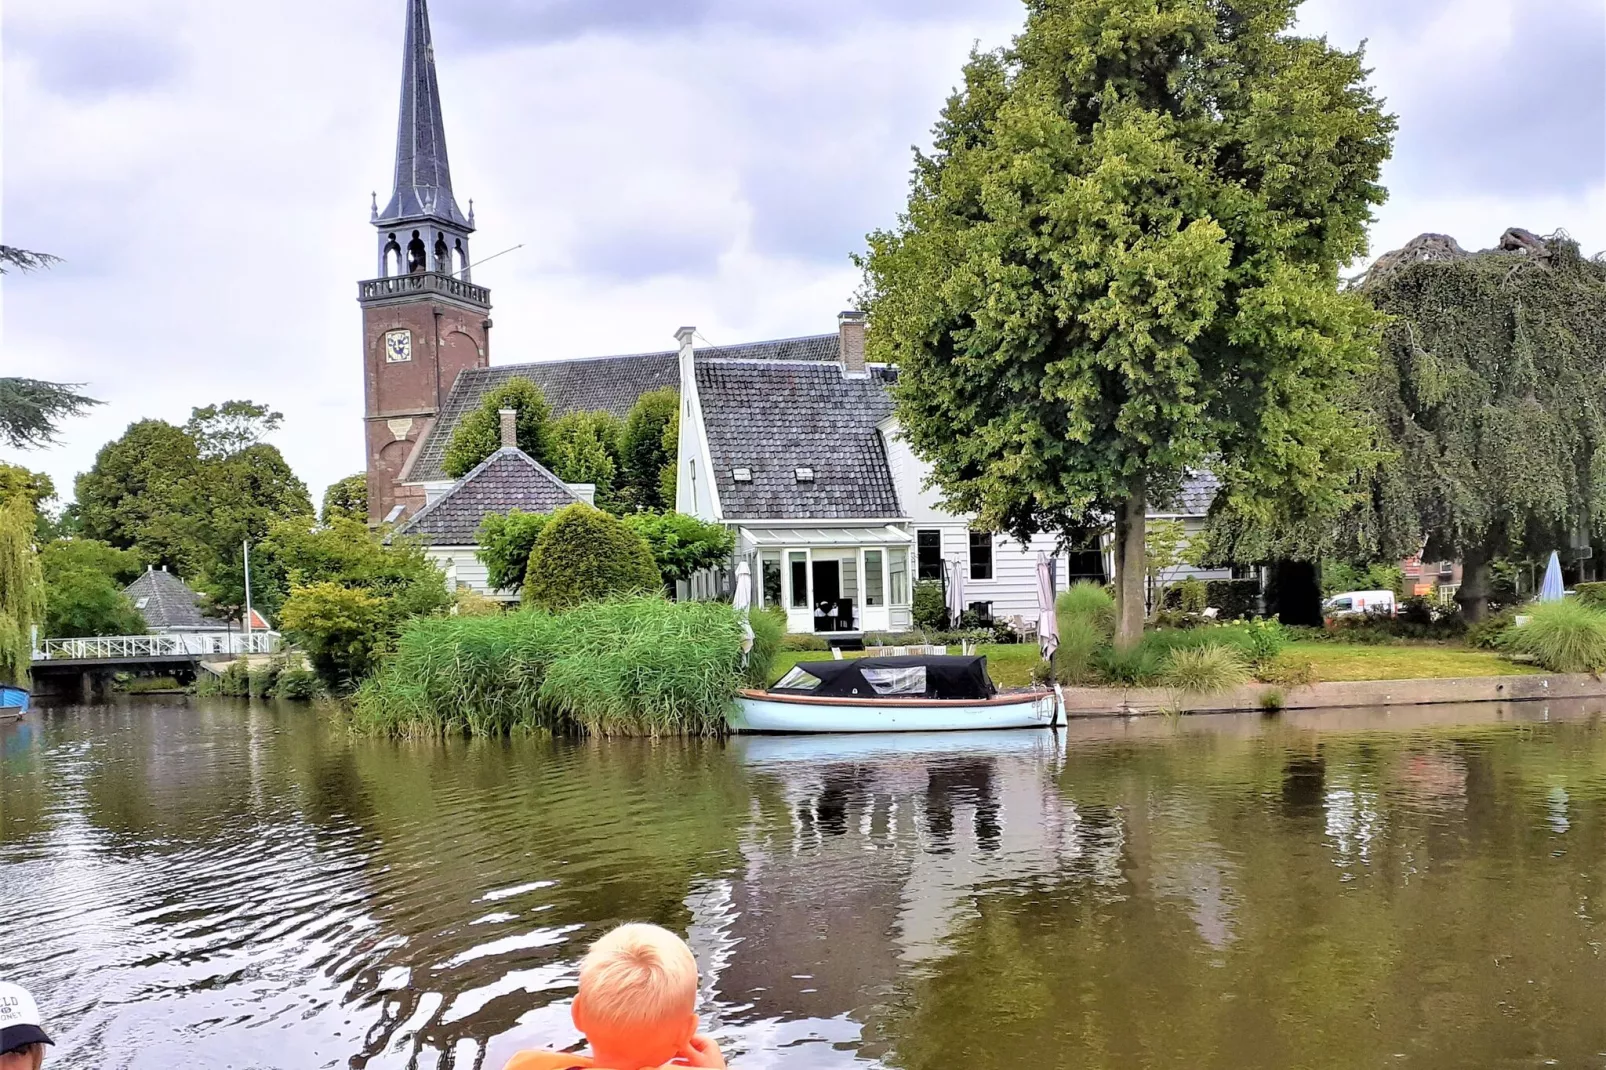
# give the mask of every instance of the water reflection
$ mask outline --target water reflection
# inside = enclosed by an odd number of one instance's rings
[[[0,729],[0,869],[9,914],[0,934],[3,973],[36,988],[59,1024],[61,1065],[295,1067],[497,1067],[518,1046],[575,1042],[567,1008],[584,944],[620,920],[647,918],[686,932],[704,966],[704,1014],[743,1067],[1044,1063],[1101,1066],[1597,1065],[1606,1045],[1601,884],[1606,867],[1606,736],[1589,706],[1418,711],[1078,723],[1066,732],[865,739],[750,739],[710,742],[403,745],[355,741],[301,709],[152,702],[62,710]]]

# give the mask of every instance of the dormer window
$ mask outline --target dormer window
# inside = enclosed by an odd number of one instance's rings
[[[752,470],[747,467],[738,467],[732,469],[732,477],[735,483],[751,483],[753,480]]]
[[[813,483],[815,480],[815,473],[813,467],[799,467],[795,469],[796,482],[801,483]]]

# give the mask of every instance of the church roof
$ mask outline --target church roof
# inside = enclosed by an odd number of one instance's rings
[[[459,208],[453,192],[426,0],[408,0],[403,80],[401,92],[394,193],[376,222],[387,226],[404,221],[433,218],[472,231],[472,222]]]
[[[662,388],[679,388],[678,354],[674,351],[497,366],[465,370],[460,374],[424,442],[407,478],[408,482],[434,482],[450,479],[440,465],[457,422],[480,405],[486,393],[516,377],[526,378],[540,387],[555,417],[573,412],[608,411],[623,420],[643,393]],[[838,354],[838,335],[827,334],[697,350],[698,362],[711,359],[759,359],[777,361],[836,361]]]
[[[476,546],[478,527],[489,514],[505,514],[515,508],[527,513],[545,513],[582,501],[561,479],[516,447],[502,447],[457,482],[449,491],[419,511],[398,530],[398,534],[417,536],[436,546]]]
[[[838,363],[704,358],[700,352],[696,366],[697,385],[722,512],[729,519],[849,519],[894,518],[903,516],[878,424],[893,412],[888,386],[893,374],[877,367],[868,378],[845,377]],[[732,471],[747,468],[751,478],[737,483]],[[810,480],[799,480],[798,469],[809,469]]]
[[[151,569],[127,586],[124,591],[143,617],[150,632],[215,628],[219,624],[203,617],[199,608],[199,595],[176,575],[168,571]]]

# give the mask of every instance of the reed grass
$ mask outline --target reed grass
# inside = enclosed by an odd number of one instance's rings
[[[1167,655],[1161,677],[1163,683],[1185,698],[1206,698],[1225,693],[1245,684],[1250,678],[1249,669],[1239,651],[1225,645],[1207,644],[1202,646],[1174,649]]]
[[[753,613],[755,644],[746,669],[742,667],[740,623],[729,605],[695,602],[671,603],[659,597],[637,597],[590,604],[560,613],[529,610],[498,617],[420,619],[407,627],[377,673],[358,691],[354,711],[355,726],[370,733],[409,736],[456,734],[496,736],[517,732],[580,733],[603,735],[709,735],[721,731],[736,689],[749,679],[763,678],[779,644],[779,627]]]
[[[1525,624],[1511,627],[1500,635],[1499,644],[1506,652],[1531,656],[1543,667],[1551,672],[1572,673],[1598,673],[1606,669],[1606,613],[1572,599],[1534,606],[1530,611],[1530,618]]]

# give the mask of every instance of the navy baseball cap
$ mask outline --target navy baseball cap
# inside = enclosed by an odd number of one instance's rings
[[[0,1053],[6,1053],[35,1043],[54,1044],[44,1031],[37,1004],[29,992],[14,984],[0,982]]]

